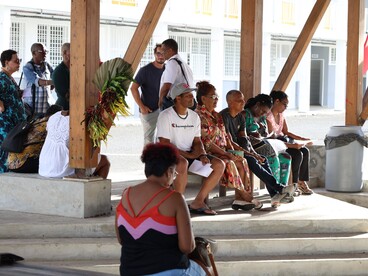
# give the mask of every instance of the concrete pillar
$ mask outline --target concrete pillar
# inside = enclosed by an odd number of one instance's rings
[[[346,41],[341,40],[337,40],[336,43],[336,57],[335,80],[335,85],[334,94],[333,99],[334,97],[333,108],[336,110],[345,110],[346,88]]]
[[[228,91],[223,91],[223,83],[224,61],[224,30],[220,28],[211,28],[211,63],[210,72],[211,78],[210,82],[216,87],[216,91],[220,97],[216,111],[220,111],[227,106],[225,96]]]

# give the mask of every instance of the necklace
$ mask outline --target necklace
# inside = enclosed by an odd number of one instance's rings
[[[180,119],[185,120],[188,116],[188,110],[185,115],[182,115],[178,113],[174,105],[173,108],[176,113]]]

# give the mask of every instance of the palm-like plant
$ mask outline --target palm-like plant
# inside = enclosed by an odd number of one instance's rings
[[[95,106],[87,108],[85,115],[85,119],[87,124],[87,128],[94,147],[100,147],[101,141],[106,142],[109,129],[107,125],[114,125],[113,121],[116,114],[119,113],[124,116],[130,115],[128,109],[129,107],[125,99],[131,81],[134,81],[133,76],[133,71],[130,64],[120,58],[116,58],[102,63],[96,72],[94,77],[93,82],[100,91],[101,95],[99,102]]]

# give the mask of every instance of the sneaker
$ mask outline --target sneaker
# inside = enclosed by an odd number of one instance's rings
[[[303,193],[301,191],[297,186],[294,192],[293,197],[297,197],[301,195]]]
[[[294,183],[293,185],[289,185],[284,187],[282,191],[282,194],[288,194],[289,196],[293,196],[294,192],[295,192],[296,186]]]
[[[310,189],[306,181],[302,181],[298,182],[297,186],[300,190],[303,195],[310,195],[314,193],[313,190]]]
[[[284,193],[282,194],[278,193],[274,195],[271,199],[271,206],[272,208],[276,208],[280,206],[282,199],[287,195]]]
[[[256,205],[254,203],[240,200],[234,200],[231,207],[235,210],[241,209],[245,211],[251,210],[251,209],[255,208]]]
[[[252,201],[253,205],[254,203],[255,205],[254,209],[257,210],[258,210],[262,209],[263,205],[264,204],[260,201],[256,199],[253,199]]]
[[[280,203],[290,203],[294,201],[294,196],[291,196],[287,195],[283,197],[280,201]]]

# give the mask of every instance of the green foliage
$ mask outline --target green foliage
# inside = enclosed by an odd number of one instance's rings
[[[100,147],[101,141],[107,142],[108,129],[108,124],[114,125],[114,117],[119,113],[124,116],[130,115],[128,109],[129,107],[125,99],[130,84],[133,80],[133,71],[130,64],[120,58],[116,58],[102,63],[96,72],[94,77],[93,82],[100,91],[100,102],[94,106],[88,108],[85,113],[85,120],[87,124],[87,128],[94,147]]]

